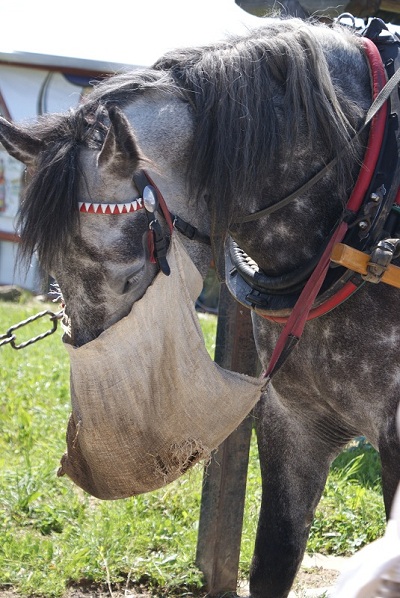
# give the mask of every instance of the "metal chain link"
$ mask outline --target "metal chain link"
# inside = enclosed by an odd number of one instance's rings
[[[57,329],[58,322],[63,316],[63,310],[56,313],[49,310],[44,310],[10,327],[5,334],[0,334],[0,347],[7,344],[10,344],[12,348],[18,350],[26,347],[54,333]],[[53,328],[26,341],[18,344],[16,344],[16,336],[13,332],[27,325],[36,320],[45,316],[49,316],[50,321],[53,323]]]

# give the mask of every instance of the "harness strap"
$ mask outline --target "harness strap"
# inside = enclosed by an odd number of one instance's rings
[[[163,195],[146,170],[143,170],[134,174],[133,177],[135,184],[142,196],[144,189],[147,185],[151,185],[157,193],[157,196],[162,213],[168,225],[171,234],[174,228],[189,239],[208,245],[211,245],[211,241],[209,236],[203,233],[180,217],[170,212],[167,206]]]
[[[210,237],[208,235],[201,233],[198,229],[187,222],[180,217],[171,213],[174,228],[179,232],[185,236],[190,240],[193,240],[207,245],[211,245]]]

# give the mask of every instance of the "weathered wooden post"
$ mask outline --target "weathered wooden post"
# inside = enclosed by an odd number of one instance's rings
[[[231,434],[212,456],[211,461],[205,468],[200,516],[196,563],[204,574],[209,595],[214,596],[222,592],[235,592],[237,587],[239,560],[250,442],[252,429],[252,418],[251,413],[235,432]],[[215,361],[224,368],[254,376],[259,372],[259,365],[252,333],[250,312],[235,301],[224,284],[221,287],[217,332]]]

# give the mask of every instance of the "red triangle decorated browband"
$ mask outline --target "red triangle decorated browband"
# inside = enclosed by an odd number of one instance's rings
[[[79,211],[83,213],[115,215],[130,213],[138,211],[144,207],[142,198],[138,198],[130,202],[120,203],[104,203],[82,202],[78,202]]]

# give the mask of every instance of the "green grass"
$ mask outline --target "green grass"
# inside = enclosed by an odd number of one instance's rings
[[[0,348],[1,371],[0,384],[0,586],[13,587],[22,595],[54,597],[63,595],[68,584],[90,583],[126,587],[128,583],[142,585],[168,595],[186,595],[199,590],[203,582],[201,574],[194,565],[201,494],[202,466],[196,466],[176,482],[157,492],[120,501],[104,502],[85,495],[66,478],[56,478],[59,460],[65,449],[65,430],[70,411],[68,361],[59,330],[54,335],[20,351],[14,351],[8,346]],[[334,464],[311,531],[308,550],[345,555],[350,554],[382,534],[385,526],[379,481],[379,464],[376,453],[366,444],[345,451]],[[254,541],[261,488],[256,446],[252,441],[239,575],[247,578]],[[9,326],[46,307],[25,298],[22,304],[0,302],[0,333],[5,332]],[[199,315],[209,353],[213,354],[215,338],[215,317]],[[49,327],[48,321],[41,321],[18,332],[18,342]]]

